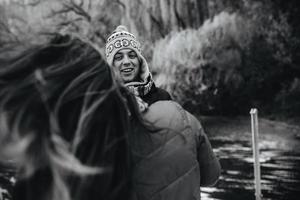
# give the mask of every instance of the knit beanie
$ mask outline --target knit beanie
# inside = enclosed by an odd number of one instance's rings
[[[128,31],[126,27],[122,25],[121,25],[116,28],[108,38],[106,44],[106,58],[108,63],[112,68],[113,64],[113,60],[115,55],[119,50],[124,49],[131,49],[135,51],[141,63],[140,74],[139,74],[141,82],[133,82],[126,84],[128,86],[133,85],[135,86],[144,84],[149,81],[152,77],[151,73],[150,73],[148,65],[145,59],[141,53],[141,46],[139,42],[133,34],[129,32]]]

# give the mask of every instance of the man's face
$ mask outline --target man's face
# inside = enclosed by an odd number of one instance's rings
[[[138,81],[139,77],[140,66],[140,62],[137,55],[135,51],[130,49],[121,49],[114,55],[113,62],[113,66],[115,70],[125,83],[131,82],[134,81]]]

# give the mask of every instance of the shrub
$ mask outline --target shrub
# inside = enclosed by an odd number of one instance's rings
[[[258,107],[262,113],[268,114],[274,111],[273,106],[282,106],[279,99],[288,98],[293,94],[298,95],[297,90],[288,90],[286,95],[284,89],[287,85],[291,85],[295,77],[290,70],[290,66],[292,62],[292,57],[289,45],[293,39],[289,33],[290,28],[287,22],[284,14],[280,15],[275,19],[270,13],[267,13],[262,4],[258,4],[252,8],[248,8],[248,12],[243,15],[235,13],[230,14],[223,11],[211,20],[207,20],[199,29],[189,29],[179,32],[174,32],[169,35],[155,44],[152,63],[154,69],[158,75],[156,78],[157,83],[169,91],[177,101],[187,108],[194,111],[203,113],[234,114],[248,113],[251,107]],[[255,15],[248,14],[255,13]]]
[[[242,80],[238,70],[241,65],[242,59],[242,50],[246,48],[251,39],[250,35],[251,31],[248,31],[243,34],[242,30],[250,29],[241,17],[235,14],[229,14],[223,11],[213,19],[205,22],[202,27],[196,30],[188,29],[177,33],[173,33],[156,43],[154,50],[153,59],[152,63],[155,71],[159,74],[156,80],[159,85],[167,89],[174,97],[178,101],[184,106],[192,108],[199,108],[203,111],[213,111],[219,106],[223,92],[219,90],[224,86],[228,87],[232,89],[237,88]]]

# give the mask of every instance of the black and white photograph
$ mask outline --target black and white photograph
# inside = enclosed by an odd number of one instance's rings
[[[300,6],[297,0],[0,0],[0,200],[298,200],[300,196]]]

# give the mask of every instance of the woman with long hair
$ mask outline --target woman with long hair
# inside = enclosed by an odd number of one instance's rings
[[[1,159],[13,159],[17,169],[16,177],[17,181],[13,191],[13,199],[47,200],[114,199],[200,199],[200,185],[209,185],[215,183],[220,173],[220,165],[212,151],[210,144],[199,122],[190,114],[181,108],[177,103],[170,101],[159,101],[151,105],[146,112],[141,113],[135,98],[122,83],[116,80],[113,73],[97,51],[88,44],[79,39],[66,36],[57,35],[48,42],[37,45],[32,45],[24,50],[18,50],[11,56],[4,58],[0,71],[0,152]]]

